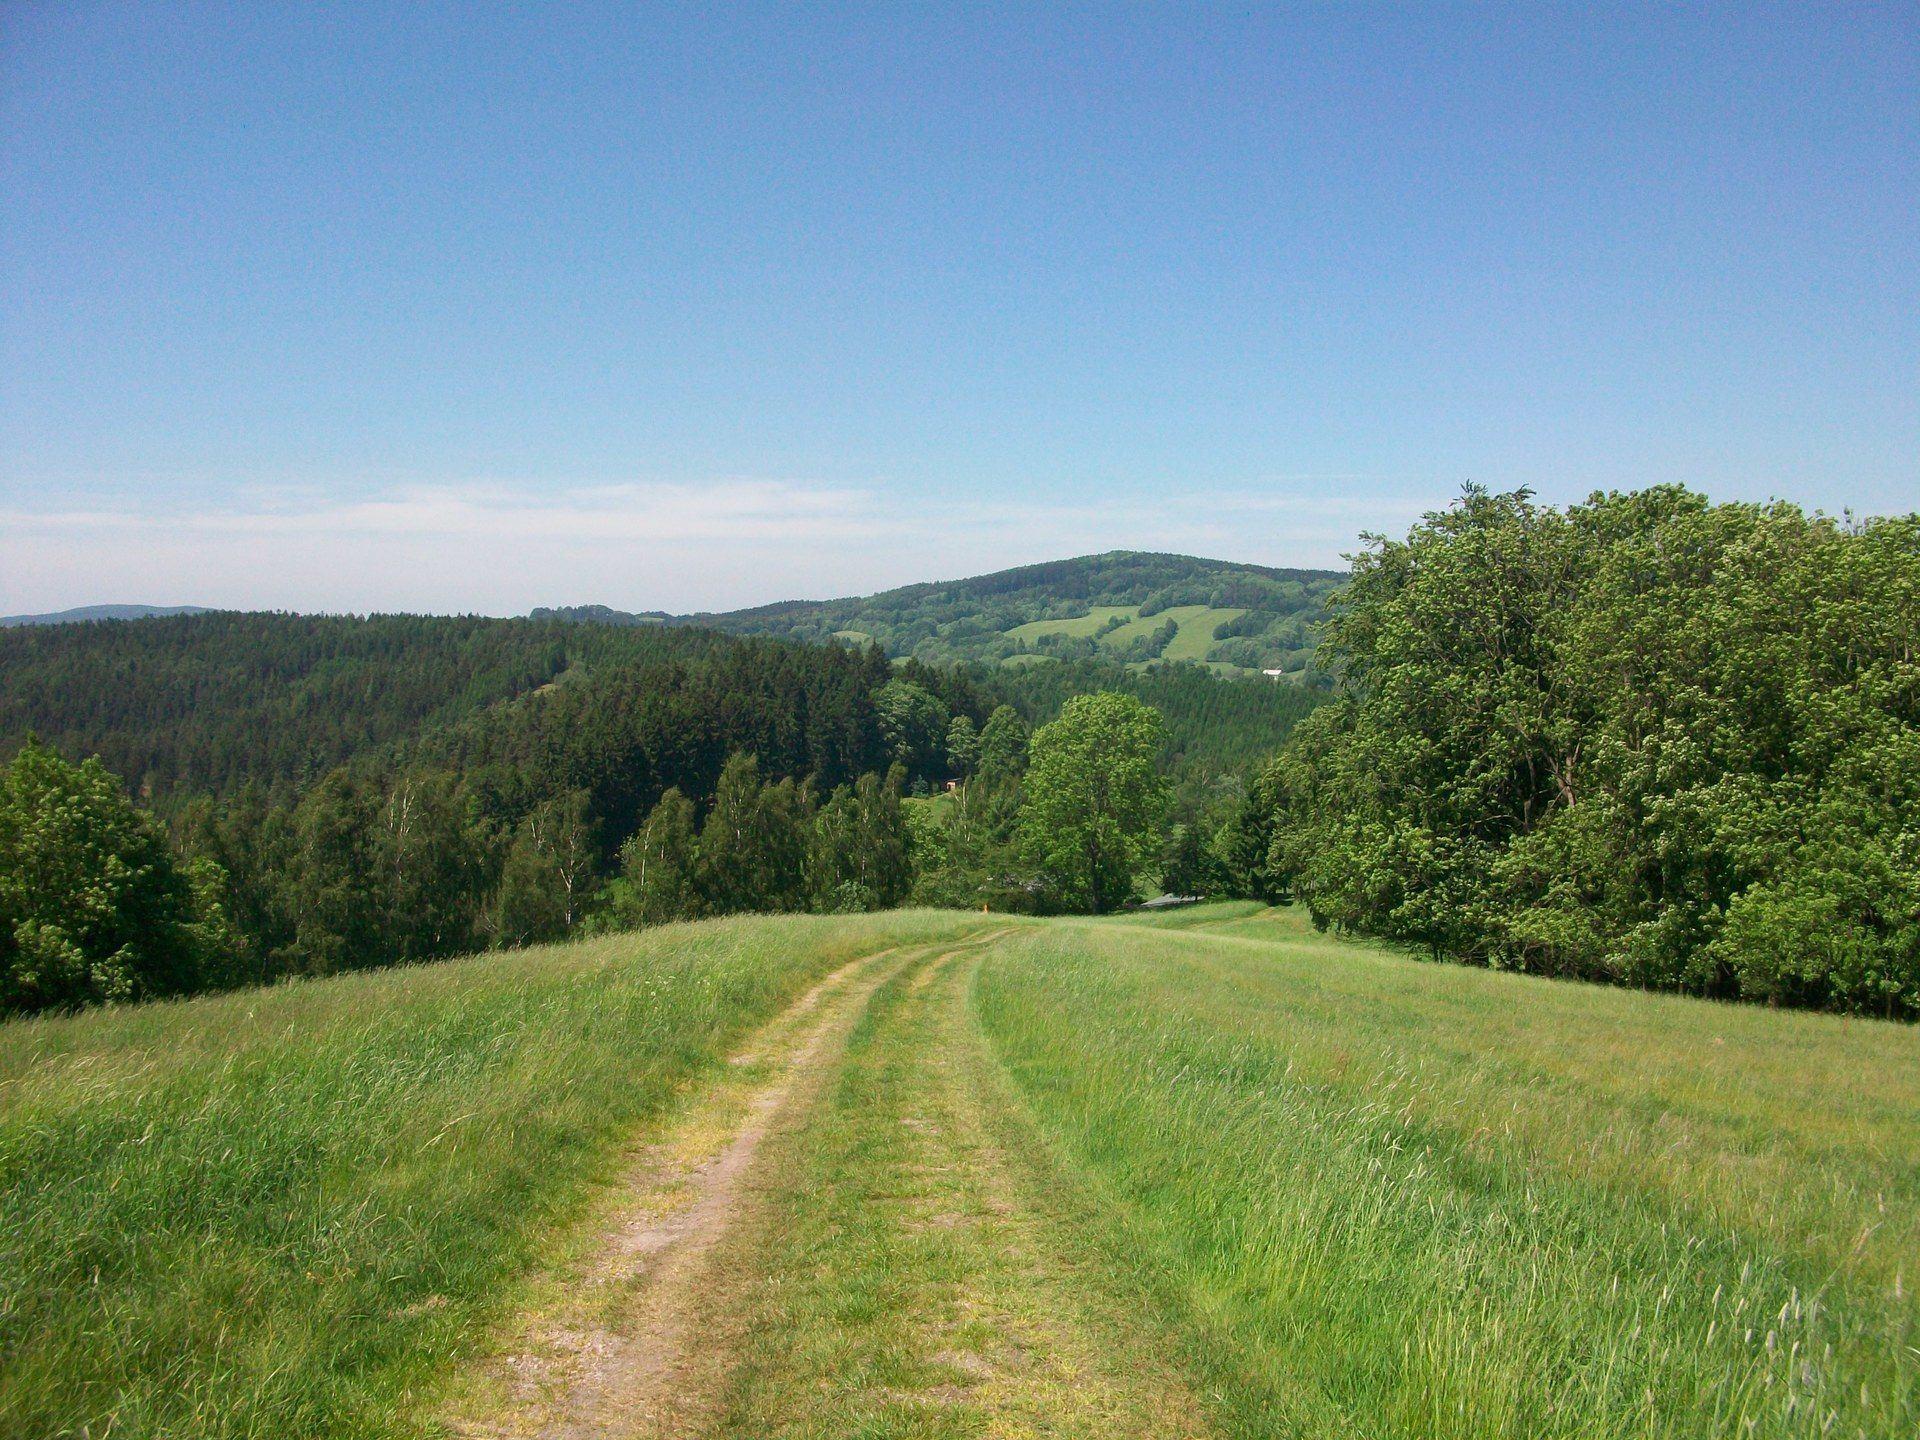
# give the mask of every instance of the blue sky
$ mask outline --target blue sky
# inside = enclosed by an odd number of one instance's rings
[[[1868,7],[1309,6],[1305,7],[760,7],[28,4],[0,9],[0,611],[105,601],[514,612],[543,602],[698,608],[858,590],[1122,545],[1277,563],[1336,563],[1361,529],[1397,529],[1471,479],[1569,501],[1592,489],[1684,480],[1712,494],[1877,512],[1920,506],[1920,13],[1911,2]]]

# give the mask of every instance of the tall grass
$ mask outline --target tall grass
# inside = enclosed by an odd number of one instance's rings
[[[1116,1245],[1164,1303],[1235,1433],[1433,1437],[1908,1437],[1920,1431],[1920,1032],[1883,1023],[1743,1008],[1428,965],[1317,936],[1294,920],[1188,913],[1186,925],[1076,924],[1026,930],[987,960],[976,995],[984,1027],[1062,1162],[1111,1202]]]
[[[737,1038],[840,962],[887,945],[943,939],[970,924],[964,917],[914,913],[874,917],[741,919],[193,1001],[0,1026],[0,1436],[285,1436],[401,1434],[408,1395],[457,1353],[509,1281],[609,1172],[628,1137]]]
[[[1423,964],[1315,935],[1291,916],[1238,905],[1118,922],[1021,923],[987,955],[975,989],[978,1018],[1038,1128],[1040,1156],[1104,1205],[1092,1233],[1157,1310],[1228,1434],[1441,1437],[1908,1437],[1920,1427],[1920,1031],[1875,1022],[1779,1013]],[[945,942],[979,926],[979,917],[912,912],[878,917],[745,919],[181,1003],[0,1026],[0,1436],[398,1436],[431,1388],[677,1090],[830,968],[886,945]],[[933,1061],[905,1033],[884,1059],[901,1088]]]

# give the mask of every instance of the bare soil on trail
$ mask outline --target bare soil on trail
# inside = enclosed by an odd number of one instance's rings
[[[934,1440],[1203,1440],[1212,1433],[1205,1405],[1172,1363],[1167,1344],[1078,1229],[1084,1217],[1066,1196],[976,1025],[971,981],[992,939],[930,958],[879,991],[843,1059],[836,1083],[799,1130],[778,1135],[768,1161],[781,1186],[757,1216],[760,1275],[740,1293],[746,1332],[710,1433],[720,1440],[818,1440],[853,1435]]]
[[[587,1437],[652,1437],[685,1434],[695,1399],[682,1384],[699,1300],[716,1243],[738,1218],[744,1182],[777,1118],[812,1101],[872,992],[917,956],[888,950],[853,961],[817,984],[731,1058],[729,1075],[694,1099],[660,1139],[641,1150],[620,1187],[621,1201],[584,1245],[553,1301],[520,1318],[510,1348],[493,1358],[444,1420],[453,1435],[479,1440],[583,1440]]]
[[[639,1151],[597,1221],[580,1227],[568,1253],[438,1418],[462,1440],[795,1436],[1141,1437],[1145,1440],[1195,1440],[1210,1433],[1201,1406],[1135,1312],[1113,1298],[1029,1144],[970,1013],[970,978],[1003,929],[944,944],[880,952],[845,965],[768,1024]]]

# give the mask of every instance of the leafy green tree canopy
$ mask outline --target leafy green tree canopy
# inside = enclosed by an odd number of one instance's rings
[[[1003,704],[995,708],[981,732],[977,749],[975,772],[982,785],[990,788],[1003,785],[1024,773],[1032,729],[1013,706]]]
[[[909,680],[895,679],[875,693],[874,706],[881,731],[892,759],[906,766],[911,779],[931,778],[944,768],[949,717],[948,707],[928,689]]]
[[[677,787],[667,790],[640,830],[622,847],[620,888],[616,893],[616,910],[621,920],[631,924],[655,924],[694,918],[700,913],[697,886],[697,835],[694,805]]]
[[[896,766],[886,782],[870,772],[850,787],[841,786],[816,815],[808,866],[813,908],[833,914],[887,908],[901,903],[912,882],[909,831],[901,800],[904,771]]]
[[[1131,696],[1110,692],[1077,697],[1067,703],[1059,717],[1032,736],[1021,830],[1025,851],[1055,882],[1066,904],[1100,913],[1114,908],[1132,895],[1134,872],[1155,850],[1171,796],[1157,765],[1165,734],[1159,714]]]
[[[963,778],[971,775],[977,767],[980,747],[980,731],[970,716],[962,714],[954,717],[948,729],[946,745],[949,768],[954,776]]]
[[[699,882],[704,908],[711,914],[794,911],[803,908],[807,897],[806,874],[812,803],[811,792],[786,778],[772,785],[764,782],[754,756],[737,754],[727,761],[698,843]]]
[[[1784,505],[1715,504],[1676,486],[1597,496],[1564,511],[1475,489],[1398,541],[1374,538],[1329,623],[1323,651],[1342,675],[1342,694],[1298,726],[1271,781],[1269,877],[1289,880],[1321,920],[1404,940],[1465,961],[1707,994],[1898,1015],[1920,1013],[1920,559],[1920,516],[1847,523]],[[1259,826],[1242,827],[1257,852]]]
[[[174,994],[192,989],[210,960],[189,877],[176,864],[160,828],[134,805],[114,777],[95,759],[76,765],[29,741],[0,774],[0,1014]]]

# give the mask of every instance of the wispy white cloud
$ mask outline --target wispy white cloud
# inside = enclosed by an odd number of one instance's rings
[[[0,509],[0,609],[23,610],[112,601],[338,610],[395,609],[520,613],[534,605],[596,601],[629,608],[722,609],[791,597],[836,595],[1115,548],[1185,551],[1272,564],[1336,565],[1363,528],[1400,528],[1435,500],[1365,498],[1295,479],[1239,489],[1114,498],[1095,505],[1000,499],[903,497],[878,484],[863,487],[742,478],[702,483],[606,483],[542,490],[507,483],[413,484],[340,498],[279,488],[245,493],[223,504],[162,510],[138,505]]]
[[[52,531],[110,527],[138,530],[160,523],[216,534],[367,536],[487,536],[641,540],[734,539],[791,534],[796,525],[831,534],[876,527],[877,515],[870,492],[763,481],[724,481],[702,485],[642,483],[585,487],[542,496],[501,484],[403,486],[383,495],[338,501],[309,496],[253,495],[249,502],[194,510],[0,510],[0,525]]]

